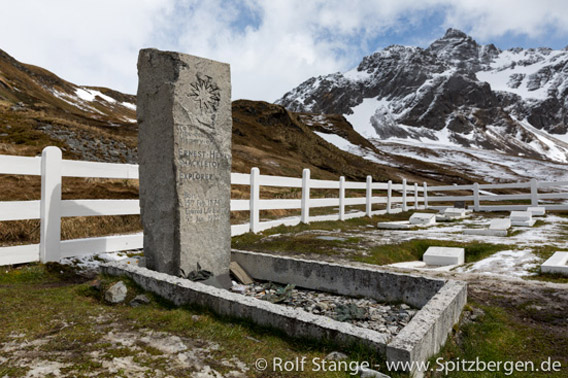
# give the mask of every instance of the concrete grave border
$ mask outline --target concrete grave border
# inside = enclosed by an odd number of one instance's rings
[[[358,342],[375,349],[389,361],[425,361],[441,349],[453,327],[458,321],[467,299],[467,284],[460,281],[438,279],[384,271],[369,268],[349,267],[328,263],[242,251],[232,250],[232,260],[238,262],[253,278],[282,283],[294,283],[300,287],[344,295],[363,296],[382,301],[403,302],[421,308],[400,333],[389,341],[388,335],[296,309],[286,307],[174,276],[119,262],[112,262],[101,266],[103,274],[129,277],[146,290],[162,296],[177,305],[197,304],[211,309],[218,314],[250,319],[257,324],[277,328],[292,336],[328,339],[346,345]],[[414,375],[420,376],[421,372],[413,371]]]

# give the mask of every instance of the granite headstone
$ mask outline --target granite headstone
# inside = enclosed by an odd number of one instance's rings
[[[215,276],[227,274],[229,270],[231,234],[230,225],[230,185],[232,124],[231,103],[230,65],[176,52],[166,52],[153,49],[144,49],[139,52],[138,65],[139,83],[137,97],[137,118],[139,126],[139,168],[141,217],[144,230],[144,253],[148,269],[175,275],[183,275],[200,270],[210,272]]]

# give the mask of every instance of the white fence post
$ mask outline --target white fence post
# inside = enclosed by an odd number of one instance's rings
[[[531,195],[531,206],[538,206],[538,183],[536,179],[534,178],[532,178],[530,183]]]
[[[260,222],[259,215],[260,213],[259,208],[260,194],[259,175],[260,173],[258,167],[252,167],[250,175],[250,232],[256,233],[260,231],[259,222]]]
[[[309,210],[310,188],[310,170],[306,168],[303,170],[302,179],[302,187],[301,210],[301,222],[308,224],[309,222]]]
[[[424,182],[423,185],[424,191],[423,195],[424,205],[425,209],[428,209],[428,187],[427,182]]]
[[[40,255],[39,257],[41,262],[57,262],[60,260],[61,224],[61,184],[62,152],[58,147],[50,146],[43,149],[41,163],[41,191],[40,214]]]
[[[474,211],[478,212],[479,210],[480,212],[480,208],[479,189],[479,185],[477,182],[473,184],[474,205]]]
[[[369,217],[373,216],[372,215],[372,176],[368,175],[366,179],[366,215]]]
[[[408,211],[407,204],[407,180],[405,179],[403,179],[402,184],[402,211],[404,212]]]
[[[339,180],[339,220],[342,221],[345,219],[345,177],[341,176]]]
[[[391,212],[391,208],[392,190],[392,180],[389,180],[387,184],[387,199],[386,210],[387,214],[390,214]]]
[[[414,209],[418,210],[418,185],[416,182],[414,185]]]

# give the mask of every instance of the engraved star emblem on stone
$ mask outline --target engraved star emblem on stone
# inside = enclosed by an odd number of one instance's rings
[[[202,112],[211,113],[217,110],[220,100],[220,91],[217,85],[215,84],[210,76],[202,75],[197,74],[197,81],[190,84],[191,88],[191,92],[190,95],[199,106]]]

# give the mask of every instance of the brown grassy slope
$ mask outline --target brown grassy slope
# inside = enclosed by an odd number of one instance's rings
[[[401,172],[396,169],[369,161],[362,158],[340,150],[314,133],[311,128],[305,125],[296,114],[290,112],[278,105],[255,101],[240,100],[233,103],[233,171],[248,172],[253,166],[257,166],[264,174],[300,177],[304,168],[310,168],[312,177],[324,179],[336,179],[343,174],[349,180],[364,181],[367,175],[372,175],[375,181],[396,178]]]
[[[41,68],[21,63],[0,50],[0,153],[8,154],[37,155],[46,145],[57,145],[63,149],[64,158],[106,161],[127,161],[126,148],[135,152],[137,141],[137,124],[125,122],[126,118],[135,119],[134,111],[119,104],[123,102],[135,102],[135,97],[105,88],[76,86]],[[411,181],[448,182],[464,182],[465,178],[461,174],[409,158],[391,156],[380,151],[354,130],[344,117],[333,115],[325,116],[326,127],[312,122],[308,127],[302,117],[307,115],[288,112],[281,106],[260,102],[241,100],[233,102],[233,172],[249,172],[251,167],[258,166],[264,174],[292,176],[300,177],[303,168],[311,168],[313,178],[336,179],[343,174],[349,180],[364,180],[366,175],[372,175],[375,181],[391,179],[399,182],[403,176]],[[340,150],[316,135],[313,131],[333,132],[364,148],[371,150],[390,164],[378,164]],[[83,102],[75,96],[76,89],[94,89],[117,100],[114,104],[98,97],[93,102]],[[109,160],[109,150],[113,150],[116,159]],[[70,146],[69,133],[74,141],[75,146]],[[53,137],[65,133],[65,138]],[[87,158],[86,152],[94,152]],[[85,144],[77,148],[76,143]]]

